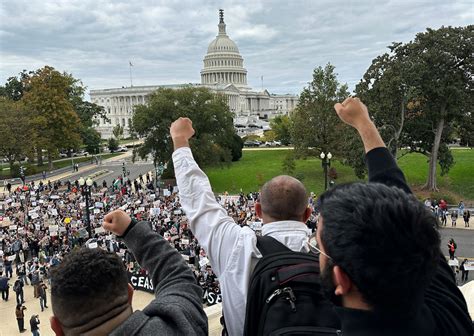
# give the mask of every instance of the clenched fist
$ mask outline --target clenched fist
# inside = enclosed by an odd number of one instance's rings
[[[345,98],[344,102],[335,104],[334,107],[340,119],[344,122],[350,125],[358,130],[363,127],[372,122],[369,116],[367,108],[360,100],[359,98],[354,98],[350,97],[346,99]]]
[[[187,147],[189,146],[188,142],[191,137],[195,134],[195,132],[192,126],[192,121],[188,118],[183,118],[181,117],[175,121],[171,125],[170,130],[170,134],[174,144],[175,149],[182,147]]]
[[[118,236],[122,236],[130,224],[131,220],[130,216],[122,210],[116,210],[109,213],[104,217],[103,226],[104,229],[113,233]]]

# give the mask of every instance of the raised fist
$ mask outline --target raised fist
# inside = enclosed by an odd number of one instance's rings
[[[131,220],[130,216],[122,210],[116,210],[109,213],[104,217],[103,226],[104,229],[113,233],[118,236],[122,236],[130,224]]]
[[[368,112],[367,107],[361,102],[359,98],[354,98],[350,97],[346,99],[345,98],[344,102],[335,104],[334,107],[340,119],[344,122],[352,126],[357,129],[366,125],[371,122]]]
[[[194,134],[195,132],[192,126],[192,121],[188,118],[183,118],[181,117],[175,121],[171,124],[170,130],[170,134],[173,140],[174,141],[179,139],[180,140],[188,141]]]

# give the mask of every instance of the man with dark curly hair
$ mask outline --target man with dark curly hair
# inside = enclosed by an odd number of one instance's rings
[[[369,116],[366,106],[356,98],[348,98],[341,104],[336,104],[335,109],[341,120],[355,128],[359,133],[364,144],[369,174],[369,183],[355,183],[336,187],[321,195],[321,215],[317,233],[322,285],[328,295],[337,306],[336,311],[341,319],[343,335],[472,335],[472,325],[464,298],[456,285],[453,274],[440,250],[440,241],[437,218],[412,195],[402,172],[389,152]]]
[[[202,307],[202,289],[196,284],[193,274],[179,253],[169,245],[169,243],[151,229],[149,223],[132,220],[124,211],[116,210],[105,216],[103,226],[107,230],[121,237],[140,265],[148,271],[155,289],[155,299],[142,311],[133,312],[131,304],[133,295],[133,288],[129,285],[126,271],[122,260],[115,254],[97,248],[93,249],[83,248],[70,254],[52,271],[51,284],[51,301],[54,315],[51,319],[51,326],[57,335],[207,335],[208,330],[207,319]]]

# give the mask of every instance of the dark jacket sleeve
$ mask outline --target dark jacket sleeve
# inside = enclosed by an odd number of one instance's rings
[[[408,186],[403,173],[398,166],[393,157],[386,147],[380,147],[371,150],[366,155],[366,160],[369,176],[369,182],[376,182],[402,189],[408,193],[412,193]]]
[[[202,290],[196,283],[192,272],[180,254],[165,240],[151,229],[147,222],[139,222],[130,230],[124,238],[124,242],[134,255],[140,266],[148,270],[155,289],[155,299],[142,311],[146,316],[151,317],[147,322],[143,322],[143,317],[138,317],[137,322],[143,325],[139,334],[167,334],[171,329],[177,334],[190,335],[208,335],[208,321],[202,306]]]
[[[431,283],[426,290],[425,295],[425,303],[433,315],[433,319],[436,324],[436,335],[472,335],[472,322],[469,315],[464,297],[456,285],[453,273],[448,265],[445,257],[440,253],[438,267],[434,277]],[[400,169],[389,151],[385,148],[376,148],[366,153],[366,161],[369,173],[369,182],[375,182],[397,187],[411,194],[411,191],[407,184],[403,173]]]

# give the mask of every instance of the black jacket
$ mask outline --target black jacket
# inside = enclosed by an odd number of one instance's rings
[[[454,275],[447,263],[445,258],[440,251],[439,263],[437,271],[431,283],[425,291],[424,302],[417,314],[406,317],[392,316],[382,317],[372,312],[368,311],[337,307],[336,311],[341,319],[343,336],[392,335],[401,335],[405,336],[418,335],[443,335],[454,336],[473,335],[472,321],[469,315],[464,297],[456,285]],[[366,157],[369,173],[369,182],[376,182],[400,188],[411,194],[402,172],[389,152],[386,148],[376,148],[367,153]]]

